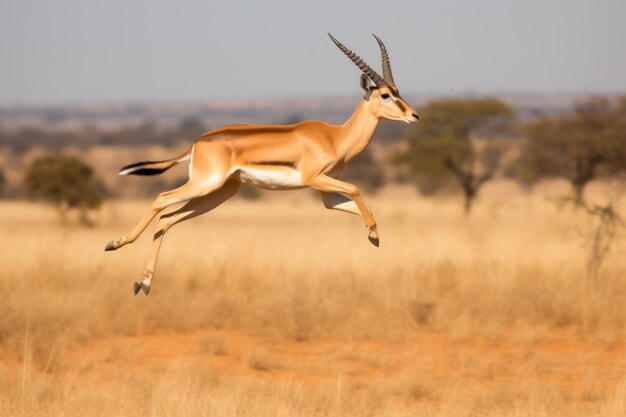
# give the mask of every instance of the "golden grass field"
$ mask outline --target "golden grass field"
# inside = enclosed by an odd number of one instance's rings
[[[463,217],[460,202],[454,199],[422,199],[411,193],[366,198],[378,221],[382,247],[372,247],[360,218],[327,210],[304,191],[299,199],[275,198],[252,202],[235,199],[209,214],[173,228],[166,237],[150,295],[133,297],[130,284],[140,278],[148,255],[153,225],[136,243],[112,253],[102,251],[107,242],[129,231],[148,206],[149,201],[115,201],[107,203],[95,217],[95,227],[60,226],[51,208],[24,202],[0,202],[0,416],[7,416],[477,416],[626,416],[626,258],[619,240],[594,281],[586,277],[590,240],[597,221],[582,211],[560,206],[540,193],[484,194],[471,217]]]

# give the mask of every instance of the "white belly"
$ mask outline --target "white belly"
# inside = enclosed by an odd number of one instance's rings
[[[244,168],[239,168],[239,178],[242,182],[252,184],[262,188],[279,189],[285,189],[302,187],[303,185],[301,173],[299,171],[289,168],[263,169],[246,167]]]

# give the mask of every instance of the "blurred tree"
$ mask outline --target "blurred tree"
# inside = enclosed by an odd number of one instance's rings
[[[207,129],[200,119],[196,117],[189,117],[183,120],[182,120],[178,128],[178,132],[176,135],[180,137],[180,139],[193,140],[197,138],[203,134]]]
[[[247,200],[257,200],[261,198],[262,196],[262,192],[256,187],[255,186],[243,183],[240,188],[238,192],[238,195]]]
[[[346,166],[342,180],[353,182],[367,191],[374,192],[384,186],[386,182],[385,174],[383,168],[375,161],[370,148],[366,148],[357,158],[353,160]]]
[[[301,122],[306,119],[301,116],[298,114],[294,113],[289,115],[280,123],[278,124],[285,125],[291,125],[296,124]]]
[[[431,194],[450,186],[451,180],[460,186],[465,199],[464,205],[466,213],[470,212],[474,200],[481,186],[492,178],[499,166],[501,157],[505,149],[502,143],[495,142],[493,138],[511,133],[515,120],[515,113],[507,104],[492,98],[480,99],[443,99],[430,102],[419,111],[421,121],[407,134],[408,148],[395,156],[395,162],[407,165],[421,192]]]
[[[518,164],[518,176],[524,181],[531,184],[544,177],[563,177],[569,181],[573,189],[575,202],[579,205],[584,205],[584,189],[590,181],[602,174],[614,174],[626,168],[626,96],[613,101],[602,98],[589,100],[579,103],[572,112],[550,118],[540,116],[528,123],[525,128],[527,139]]]
[[[4,189],[4,187],[6,183],[6,178],[4,172],[4,171],[1,167],[0,169],[0,195],[1,195]]]
[[[4,132],[1,137],[1,144],[18,154],[24,153],[36,146],[44,147],[50,149],[58,149],[72,144],[76,144],[80,143],[75,132],[53,131],[49,132],[33,127],[26,127],[17,130]]]
[[[400,140],[408,134],[412,127],[411,125],[403,123],[398,123],[394,121],[384,120],[383,118],[380,122],[376,130],[376,134],[375,139],[377,143],[393,143]]]
[[[97,209],[101,205],[104,187],[94,174],[93,169],[88,165],[77,158],[59,155],[47,155],[34,160],[28,168],[26,173],[25,184],[27,190],[50,202],[56,207],[63,222],[65,222],[68,211],[72,209],[79,209],[80,221],[84,224],[90,224],[86,213],[90,209]]]

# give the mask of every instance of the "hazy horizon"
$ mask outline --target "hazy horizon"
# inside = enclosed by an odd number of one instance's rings
[[[379,71],[380,65],[379,49],[370,32],[378,34],[388,47],[397,84],[405,95],[472,94],[577,94],[626,92],[626,58],[621,41],[626,38],[626,27],[621,21],[626,12],[626,3],[609,0],[594,2],[556,0],[506,4],[492,0],[471,2],[445,1],[346,2],[335,4],[327,0],[303,4],[278,0],[240,4],[209,4],[194,1],[160,2],[114,0],[104,3],[64,0],[52,3],[36,0],[0,3],[0,50],[4,62],[0,85],[1,107],[101,103],[210,101],[228,99],[269,99],[360,95],[358,70],[327,38],[327,30]]]

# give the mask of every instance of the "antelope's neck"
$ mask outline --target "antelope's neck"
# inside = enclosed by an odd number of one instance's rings
[[[370,143],[375,132],[379,122],[379,118],[374,115],[370,110],[368,101],[363,99],[359,104],[354,112],[351,116],[344,124],[339,126],[339,134],[337,139],[336,148],[345,161],[349,161],[361,153]]]

